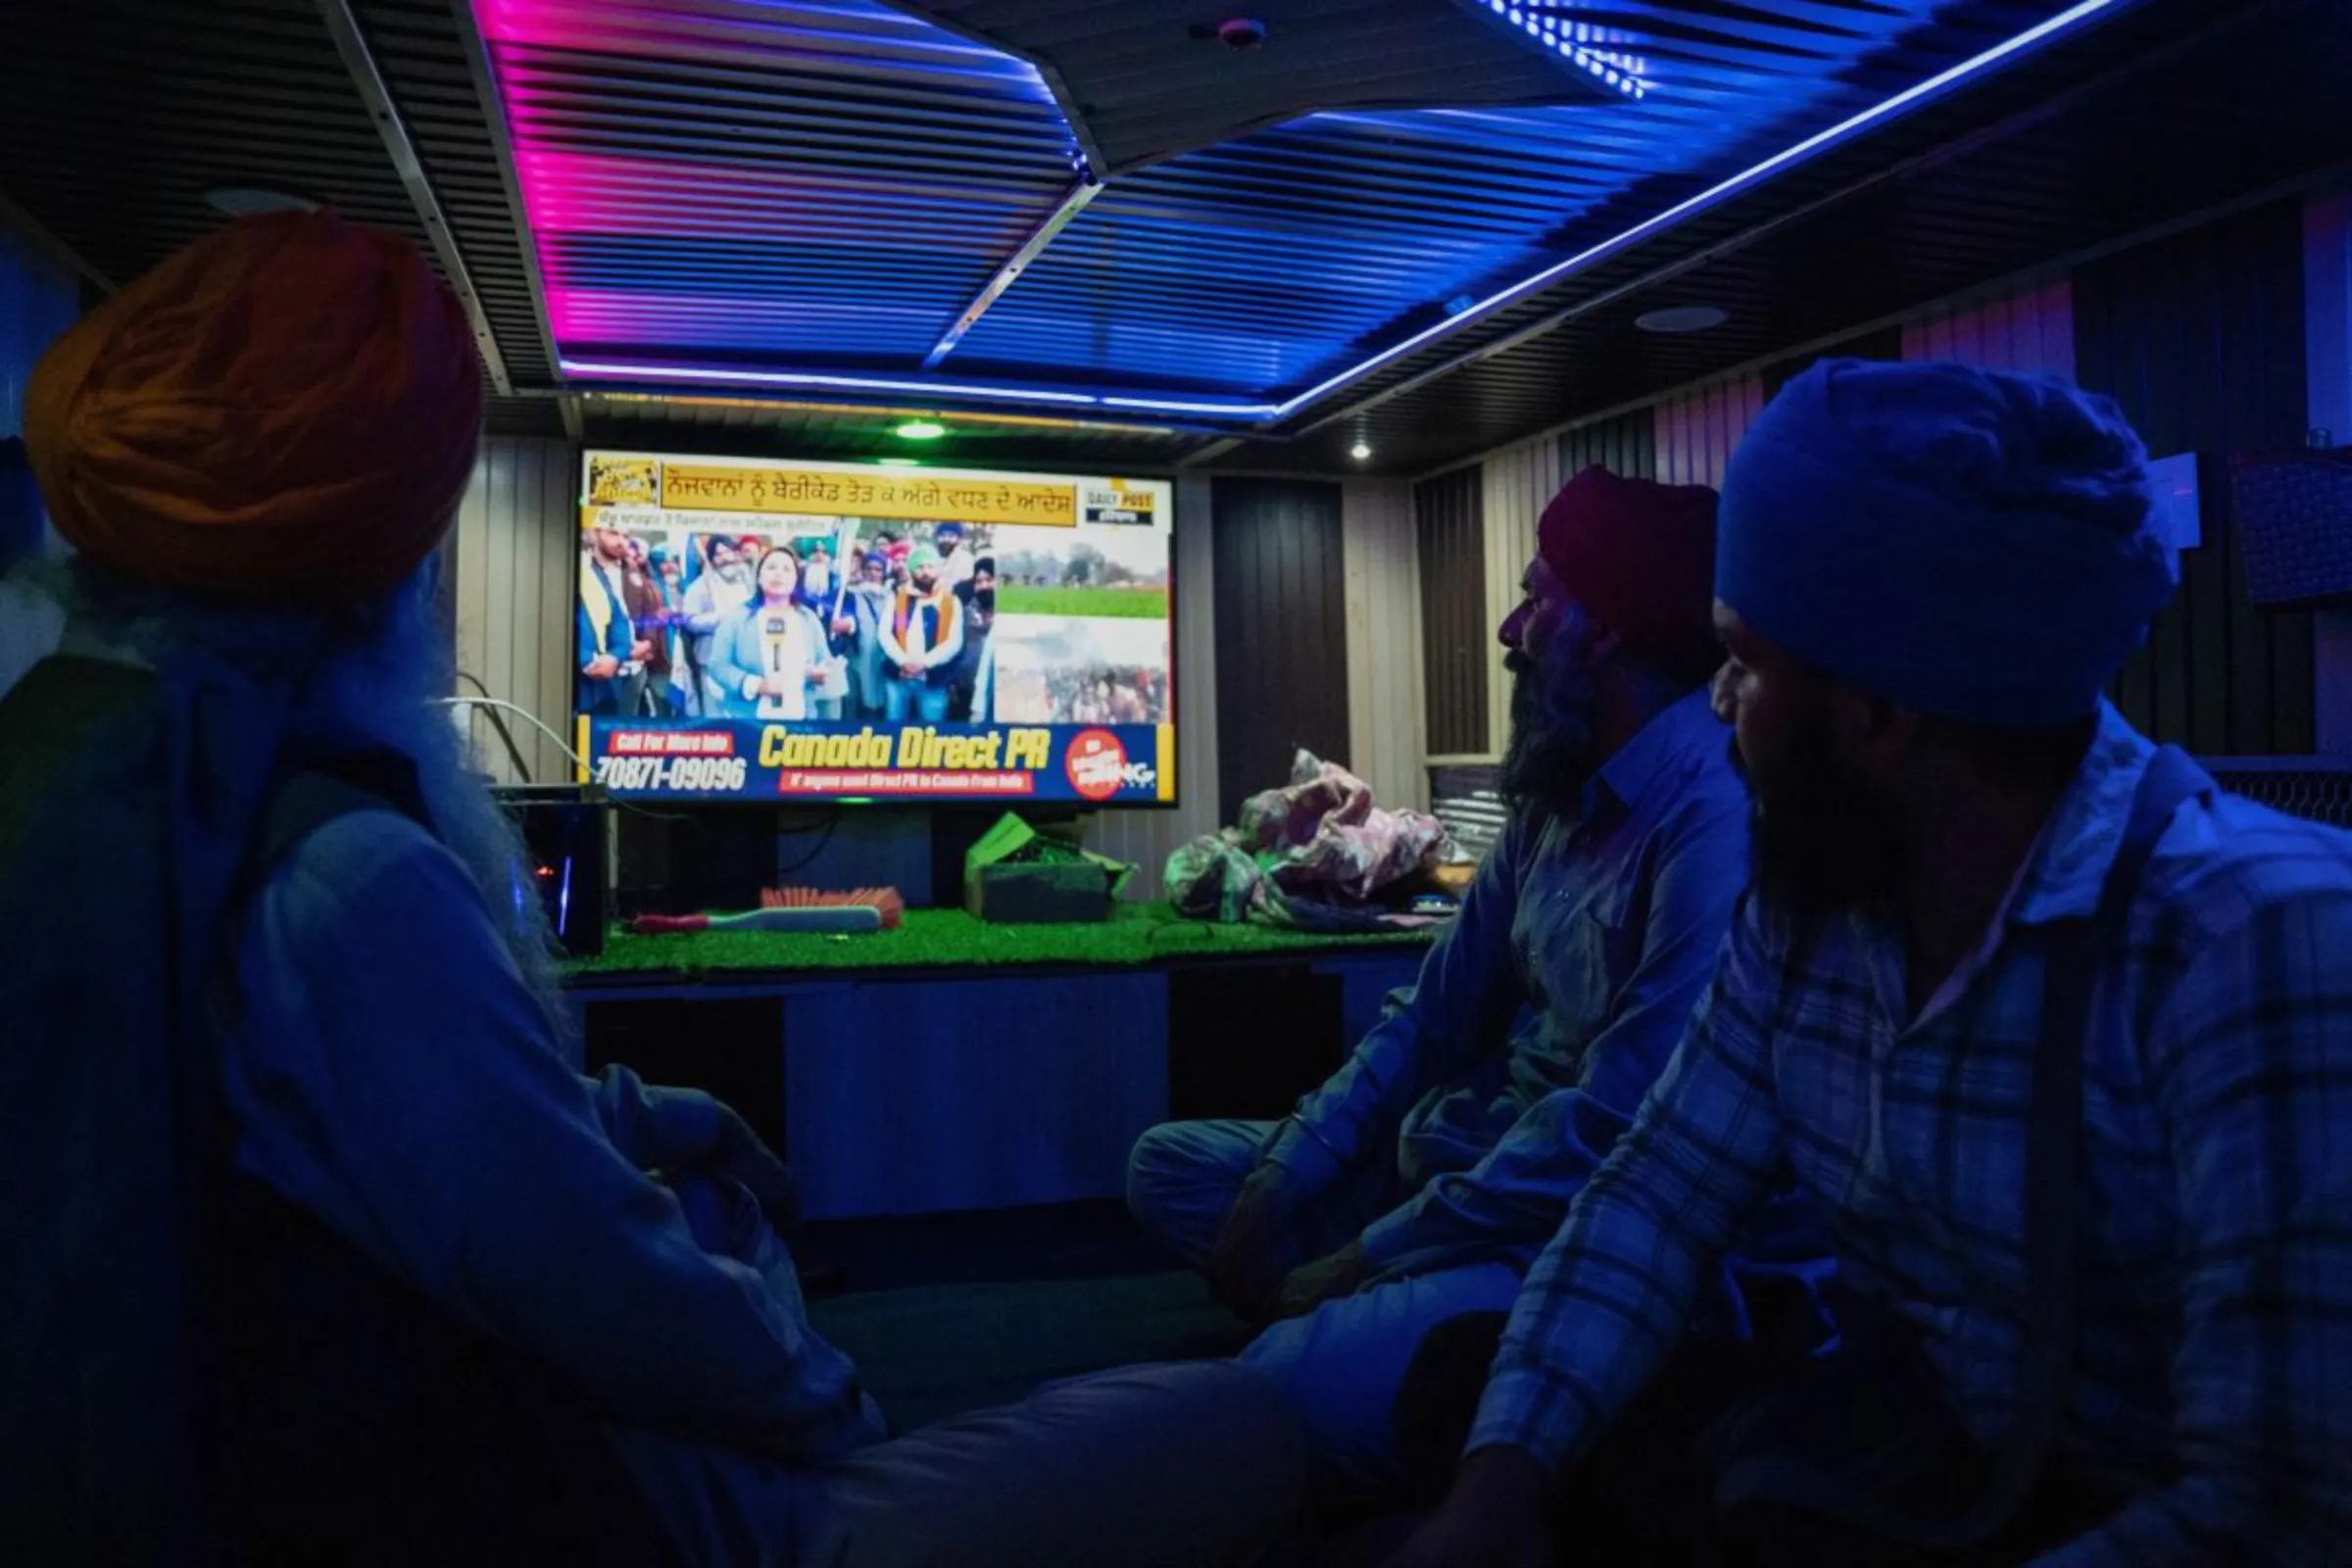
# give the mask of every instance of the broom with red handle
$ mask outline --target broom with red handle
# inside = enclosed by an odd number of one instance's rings
[[[904,901],[895,888],[873,888],[843,892],[799,888],[764,889],[760,908],[743,912],[674,916],[642,914],[630,922],[631,930],[640,935],[674,934],[715,930],[740,930],[829,934],[861,934],[897,929],[903,924]]]

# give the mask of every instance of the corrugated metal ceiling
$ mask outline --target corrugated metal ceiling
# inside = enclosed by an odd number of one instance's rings
[[[405,234],[430,253],[431,238],[313,0],[74,0],[74,4],[0,6],[0,58],[12,63],[9,90],[0,96],[0,191],[103,276],[123,281],[228,220],[206,200],[214,186],[259,186],[331,205],[356,219]],[[509,223],[503,268],[496,235],[504,201],[483,212],[469,201],[466,172],[446,136],[427,159],[453,203],[482,219],[465,238],[469,258],[480,248],[485,296],[519,278],[519,251]],[[487,136],[481,118],[426,50],[403,52],[404,109],[435,97],[458,139]],[[492,328],[513,371],[544,385],[551,372],[526,313],[488,298]],[[561,431],[558,405],[547,398],[495,398],[492,428],[511,433]],[[373,8],[387,18],[451,30],[447,7],[415,4]]]
[[[1023,270],[931,378],[921,367],[965,306],[1068,193],[1081,123],[1115,121],[1120,146],[1182,145],[1198,131],[1199,96],[1161,97],[1159,77],[1200,77],[1204,57],[1262,80],[1313,79],[1330,48],[1301,21],[1301,53],[1284,56],[1285,9],[1271,8],[1264,51],[1223,61],[1220,44],[1188,36],[1172,7],[1095,0],[1014,8],[974,0],[907,4],[1014,38],[1035,55],[1021,60],[874,0],[477,0],[498,62],[562,348],[573,368],[726,366],[738,378],[765,370],[935,382],[944,401],[1023,386],[1249,406],[1276,402],[1589,243],[2054,16],[2064,0],[1785,0],[1738,8],[1712,0],[1631,0],[1509,10],[1500,28],[1481,0],[1302,3],[1290,13],[1425,18],[1435,51],[1509,43],[1582,92],[1591,78],[1542,46],[1547,37],[1603,53],[1644,95],[1545,107],[1326,113],[1121,173]]]
[[[720,0],[658,9],[634,0],[482,0],[476,11],[500,66],[525,196],[549,286],[554,331],[568,354],[757,358],[806,367],[918,365],[948,324],[1074,179],[1075,142],[1033,68],[875,3],[757,4]]]
[[[1834,165],[1592,273],[1578,290],[1531,304],[1505,330],[1575,313],[1515,348],[1437,373],[1452,347],[1401,365],[1338,401],[1361,411],[1298,419],[1280,442],[1246,442],[1216,460],[1239,467],[1342,471],[1356,441],[1370,445],[1383,471],[1424,472],[1522,436],[1842,332],[1983,283],[2348,164],[2352,151],[2352,9],[2332,0],[2276,0],[2229,6],[2151,0],[2100,37],[2091,63],[2054,57],[2021,69],[1983,103],[1936,110],[1842,163],[1898,169],[1894,175],[1849,191]],[[1690,337],[1659,336],[1634,328],[1639,313],[1680,303],[1717,305],[1732,313],[1726,325]],[[1799,220],[1771,226],[1801,199],[1845,193]],[[1963,137],[1980,122],[2006,115],[1995,127]]]
[[[106,274],[125,278],[221,220],[203,200],[214,183],[291,188],[429,242],[321,12],[352,12],[449,224],[519,396],[497,401],[495,427],[540,434],[563,428],[543,324],[569,355],[805,369],[892,384],[800,389],[797,401],[980,408],[983,397],[905,390],[945,332],[1054,215],[1068,212],[1082,148],[1054,96],[1070,79],[872,0],[482,0],[471,14],[434,0],[84,0],[3,8],[0,56],[22,63],[0,107],[0,191]],[[1578,0],[1555,17],[1649,87],[1639,103],[1320,115],[1123,173],[1075,214],[945,357],[945,372],[974,382],[1217,401],[1290,392],[1447,317],[1448,309],[1663,210],[1758,157],[2058,13],[2059,0]],[[1239,467],[1347,471],[1360,436],[1382,471],[1419,471],[1550,424],[1788,347],[2352,155],[2352,10],[2330,0],[2135,0],[2113,19],[1391,362],[1214,461]],[[1154,470],[1211,446],[1195,409],[1116,431],[987,422],[957,428],[958,460]],[[746,449],[879,455],[886,416],[683,406],[662,427]],[[1087,50],[1089,14],[1116,20],[1119,0],[1051,0],[1079,78],[1149,77],[1150,50]],[[1693,339],[1633,332],[1639,310],[1693,300],[1730,308],[1732,323]],[[587,398],[589,435],[651,429],[646,404]],[[536,234],[517,223],[500,145],[511,128]],[[2171,46],[2172,58],[2087,90],[2103,71]],[[501,119],[483,111],[490,54],[506,95]],[[2198,42],[2171,40],[2219,17],[2236,24]],[[1493,28],[1461,0],[1460,26]]]

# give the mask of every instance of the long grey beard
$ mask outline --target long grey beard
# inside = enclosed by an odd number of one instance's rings
[[[161,668],[171,662],[220,659],[281,677],[298,687],[289,738],[340,751],[388,751],[411,762],[430,832],[465,867],[522,980],[537,1000],[559,1046],[568,1037],[570,1013],[563,999],[548,920],[526,874],[520,831],[491,797],[469,743],[442,702],[454,689],[454,653],[435,613],[431,563],[380,601],[338,613],[238,611],[91,574],[74,563],[28,567],[11,576],[38,574],[89,636]]]

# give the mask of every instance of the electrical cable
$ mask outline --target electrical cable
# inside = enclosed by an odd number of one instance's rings
[[[565,757],[585,771],[593,772],[593,767],[555,731],[536,716],[518,705],[489,695],[486,686],[478,678],[462,671],[459,675],[484,693],[479,697],[454,697],[434,700],[438,706],[481,710],[505,741],[514,766],[525,785],[534,781],[500,714],[499,710],[514,712],[554,743]],[[696,820],[687,813],[657,811],[632,802],[615,799],[609,803],[619,808],[655,820],[691,822]]]
[[[829,815],[820,829],[802,831],[816,831],[817,839],[816,844],[798,859],[788,865],[780,866],[777,873],[780,881],[804,870],[817,858],[831,842],[841,820],[841,812],[835,811]]]
[[[504,746],[516,775],[526,785],[536,783],[532,773],[503,717],[493,710],[485,713]],[[485,684],[478,677],[460,669],[457,673],[458,678],[472,684],[485,701],[496,701]]]
[[[578,766],[584,769],[589,767],[588,761],[569,746],[563,737],[527,710],[516,704],[486,695],[481,697],[450,697],[436,700],[437,705],[456,708],[485,708],[513,712],[534,727]]]

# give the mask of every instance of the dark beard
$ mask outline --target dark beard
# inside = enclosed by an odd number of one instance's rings
[[[1904,874],[1903,846],[1882,805],[1859,781],[1837,767],[1829,757],[1826,738],[1818,726],[1806,726],[1792,736],[1788,757],[1763,783],[1750,776],[1734,742],[1732,762],[1750,784],[1752,880],[1763,901],[1807,922],[1858,912],[1883,913],[1890,909]]]
[[[1566,637],[1554,640],[1543,665],[1516,649],[1505,657],[1505,668],[1512,674],[1510,723],[1506,750],[1496,771],[1496,791],[1513,815],[1526,811],[1569,817],[1581,815],[1583,792],[1596,766],[1594,725],[1595,693],[1592,680]]]

